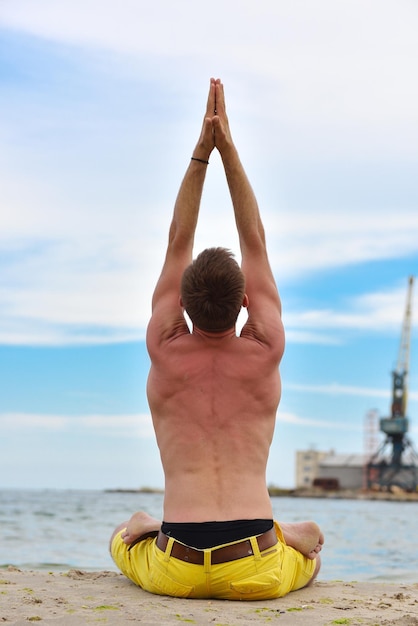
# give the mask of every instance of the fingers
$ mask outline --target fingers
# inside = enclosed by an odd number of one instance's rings
[[[215,85],[215,114],[212,119],[212,122],[215,139],[215,145],[221,154],[229,147],[233,145],[228,118],[226,112],[224,89],[223,83],[220,79],[216,79],[214,83]]]
[[[215,79],[211,78],[210,81],[209,95],[208,96],[206,112],[205,117],[210,117],[210,118],[214,115],[216,106],[215,101],[216,96],[215,89],[215,83],[216,85]]]
[[[213,150],[214,141],[213,132],[212,119],[207,116],[204,120],[201,135],[201,142],[206,146],[208,150]]]
[[[222,83],[220,79],[211,78],[205,114],[199,139],[197,144],[200,150],[204,152],[204,158],[208,158],[216,144],[219,150],[229,135],[229,131],[228,122],[225,111],[225,105],[223,87]],[[218,137],[218,141],[216,141],[216,134]]]
[[[213,118],[206,117],[204,120],[203,125],[202,133],[206,139],[208,139],[212,136],[213,132],[212,121],[213,123]]]
[[[218,115],[225,115],[225,105],[224,88],[222,83],[220,79],[215,80],[215,113]]]
[[[210,78],[210,86],[207,104],[206,113],[206,117],[211,117],[214,115],[219,114],[220,109],[224,114],[225,110],[225,105],[224,90],[223,85],[220,79]]]
[[[213,132],[215,133],[215,137],[218,134],[224,136],[225,134],[225,130],[220,118],[218,115],[215,115],[212,120]]]

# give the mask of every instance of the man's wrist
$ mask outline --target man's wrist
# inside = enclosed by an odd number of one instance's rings
[[[204,159],[197,157],[193,156],[192,155],[191,160],[194,161],[204,164],[208,165],[209,164],[209,160]]]
[[[234,144],[232,143],[222,147],[222,150],[219,150],[222,160],[224,164],[232,165],[235,163],[240,162],[240,158],[237,150]]]
[[[209,158],[211,153],[211,150],[208,151],[205,147],[198,144],[198,146],[197,144],[192,152],[191,158],[199,160],[209,162]]]

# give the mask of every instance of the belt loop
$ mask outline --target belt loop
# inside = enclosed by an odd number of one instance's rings
[[[172,537],[168,537],[168,540],[164,555],[164,562],[168,562],[170,558],[172,549],[175,539]]]
[[[209,573],[211,569],[211,558],[212,550],[210,549],[205,549],[204,552],[204,573]]]
[[[261,559],[261,555],[257,539],[257,537],[253,536],[250,539],[252,549],[254,556],[257,560],[260,560]]]

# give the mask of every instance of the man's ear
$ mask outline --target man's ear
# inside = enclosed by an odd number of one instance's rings
[[[248,308],[249,304],[249,299],[247,294],[244,294],[243,302],[242,305],[244,308]]]
[[[182,298],[183,297],[179,296],[179,305],[183,310],[184,308]]]

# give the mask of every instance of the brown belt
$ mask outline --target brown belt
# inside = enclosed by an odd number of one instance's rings
[[[254,554],[250,540],[247,539],[242,541],[219,548],[212,549],[211,554],[211,564],[218,564],[243,558]],[[204,550],[190,547],[178,542],[175,539],[171,551],[171,556],[180,560],[194,564],[204,565]],[[278,539],[274,528],[256,537],[260,552],[276,545]],[[156,545],[160,550],[165,551],[169,540],[169,537],[160,531],[158,535]]]

